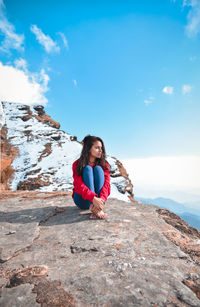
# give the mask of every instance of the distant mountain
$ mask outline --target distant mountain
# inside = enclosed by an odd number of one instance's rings
[[[73,187],[72,168],[72,164],[80,155],[82,148],[82,144],[78,141],[76,136],[73,136],[60,129],[60,124],[54,120],[44,111],[44,107],[40,105],[28,105],[4,102],[0,102],[1,154],[1,176],[0,189],[23,190],[58,191],[62,191],[71,192]],[[111,167],[111,197],[117,198],[126,201],[133,199],[133,186],[124,167],[121,162],[114,157],[108,155],[107,159]]]
[[[190,214],[192,213],[186,212],[182,214],[180,214],[180,217],[184,220],[191,226],[198,229],[199,231],[200,229],[200,215]]]
[[[186,212],[187,208],[182,204],[173,200],[166,198],[161,197],[157,198],[145,198],[135,197],[135,199],[147,204],[154,204],[162,208],[164,208],[174,212],[178,214]]]
[[[162,198],[162,197],[151,199],[152,198],[147,198],[135,197],[136,200],[146,204],[154,204],[160,207],[161,208],[168,209],[168,210],[177,214],[191,226],[200,230],[200,209],[196,208],[190,207],[190,204],[186,204],[186,203],[183,204],[167,198]]]
[[[194,209],[195,210],[199,210],[200,213],[200,199],[199,201],[185,202],[182,204],[186,206],[186,207],[190,207]]]

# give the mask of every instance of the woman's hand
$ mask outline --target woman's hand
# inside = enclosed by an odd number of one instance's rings
[[[102,199],[95,196],[93,200],[93,206],[94,204],[93,209],[95,212],[93,213],[100,211],[104,209],[104,205],[105,205],[104,201]]]

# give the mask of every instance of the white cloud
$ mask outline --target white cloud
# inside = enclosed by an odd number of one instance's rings
[[[30,104],[37,103],[45,105],[48,101],[45,94],[48,90],[49,77],[43,69],[38,73],[30,73],[27,69],[27,64],[24,59],[20,59],[15,61],[16,67],[9,65],[3,65],[0,61],[0,100],[4,101],[13,102],[17,102],[21,103]],[[19,69],[22,68],[23,70]]]
[[[67,50],[69,50],[69,45],[66,37],[64,33],[61,32],[57,33],[61,36],[63,43]]]
[[[35,34],[36,38],[40,44],[44,47],[47,53],[58,53],[60,52],[60,48],[57,44],[57,43],[53,41],[49,35],[45,35],[40,28],[39,28],[35,25],[31,25],[30,30]]]
[[[27,64],[26,60],[22,59],[24,58],[18,58],[20,59],[16,59],[14,62],[15,66],[17,69],[21,69],[26,72],[27,72]]]
[[[171,95],[173,94],[174,88],[171,86],[165,86],[162,91],[163,91],[163,93]]]
[[[4,10],[5,10],[5,6],[3,2],[3,0],[0,0],[0,31],[4,37],[4,38],[0,47],[0,51],[8,53],[10,53],[10,49],[14,49],[19,51],[23,51],[24,49],[23,45],[24,41],[24,35],[22,34],[18,34],[15,32],[15,28],[7,19]]]
[[[183,7],[185,6],[189,6],[190,8],[190,10],[187,16],[187,20],[188,22],[185,28],[186,34],[189,38],[194,37],[200,32],[200,1],[198,0],[183,0]]]
[[[150,98],[144,100],[144,103],[147,105],[151,104],[155,98],[152,96],[148,97]]]
[[[200,195],[200,156],[180,156],[176,157],[159,157],[139,158],[125,159],[121,161],[125,167],[134,186],[134,191],[138,190],[143,192],[147,191],[150,193],[149,196],[140,194],[135,196],[152,197],[154,191],[155,195],[153,196],[155,197],[161,196],[160,191],[167,190],[176,191],[180,191],[190,193],[195,193]]]
[[[74,79],[73,82],[76,87],[77,87],[77,80]]]
[[[190,93],[192,89],[192,86],[190,85],[186,85],[186,84],[182,86],[182,94],[184,95]]]

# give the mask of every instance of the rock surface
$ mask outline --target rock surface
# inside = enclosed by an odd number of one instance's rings
[[[0,180],[0,191],[9,189],[9,185],[8,182],[13,176],[14,170],[11,165],[15,158],[18,154],[18,152],[16,148],[12,146],[7,138],[7,130],[5,126],[0,129],[1,144],[0,145],[0,169],[1,173]]]
[[[108,220],[89,220],[89,211],[79,211],[68,193],[27,192],[15,191],[0,194],[0,224],[1,228],[0,245],[0,306],[114,306],[141,306],[146,307],[171,306],[200,306],[200,233],[183,221],[177,215],[153,205],[149,205],[136,202],[126,202],[112,198],[107,201],[105,210],[109,217]]]

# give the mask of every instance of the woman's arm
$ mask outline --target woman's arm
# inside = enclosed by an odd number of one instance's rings
[[[103,199],[99,198],[95,196],[93,200],[93,203],[92,212],[96,214],[98,211],[99,213],[99,211],[104,209],[104,203]]]
[[[106,164],[109,170],[104,170],[105,181],[100,193],[100,196],[99,197],[105,202],[110,194],[111,189],[110,184],[110,166],[107,162]]]

